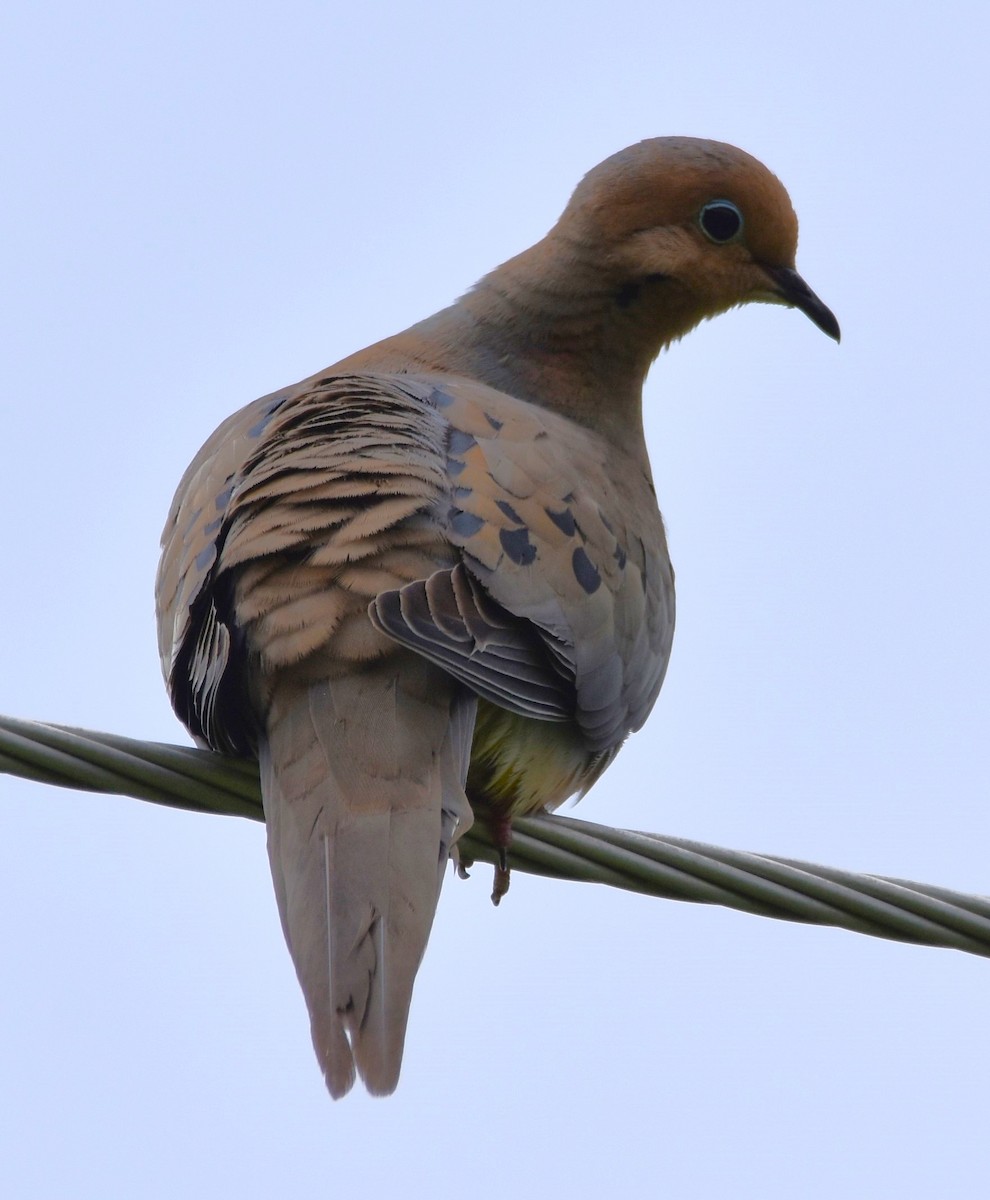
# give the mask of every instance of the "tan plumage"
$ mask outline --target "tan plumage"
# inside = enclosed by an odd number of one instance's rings
[[[554,807],[592,783],[649,713],[664,678],[674,626],[673,576],[642,434],[641,386],[658,351],[704,318],[751,299],[795,305],[837,339],[836,320],[794,272],[797,223],[782,185],[752,157],[719,143],[671,137],[640,143],[604,162],[582,181],[560,221],[542,242],[491,273],[452,307],[296,385],[250,404],[219,427],[185,473],[166,525],[157,592],[162,663],[175,709],[199,742],[222,751],[259,756],[273,874],[283,927],[308,1004],[317,1054],[333,1096],[345,1094],[358,1072],[372,1093],[390,1092],[397,1082],[412,984],[428,938],[445,866],[478,806],[503,832],[513,815]]]

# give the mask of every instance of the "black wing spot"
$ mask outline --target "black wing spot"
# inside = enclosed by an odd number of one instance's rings
[[[459,537],[472,537],[484,524],[483,519],[472,513],[451,507],[449,514],[450,529]]]
[[[501,530],[499,536],[502,547],[507,556],[518,565],[525,566],[529,565],[535,560],[537,552],[536,547],[529,541],[529,530],[524,527],[516,530]]]
[[[486,412],[485,415],[486,419],[494,431],[500,431],[504,424],[505,423]]]
[[[614,558],[620,570],[625,568],[627,560],[627,556],[626,552],[622,546],[617,544],[613,553]]]
[[[452,429],[449,436],[449,450],[451,454],[457,455],[461,455],[465,453],[477,444],[476,440],[472,434],[456,429]]]
[[[277,394],[263,410],[263,414],[257,423],[248,429],[248,436],[252,438],[259,438],[270,422],[272,417],[288,398],[286,394]]]
[[[572,569],[579,584],[589,595],[594,593],[601,584],[601,575],[589,558],[583,547],[577,547],[574,551],[572,557]]]
[[[509,520],[518,525],[525,525],[525,521],[521,518],[511,504],[503,500],[496,501],[497,506],[501,511]]]
[[[568,537],[573,536],[576,531],[576,523],[571,509],[568,507],[559,512],[554,511],[548,508],[544,510],[547,515],[564,535]]]

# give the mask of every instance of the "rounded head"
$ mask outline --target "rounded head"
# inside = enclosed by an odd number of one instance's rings
[[[554,232],[596,254],[602,268],[612,272],[617,281],[631,286],[643,281],[664,280],[681,289],[686,317],[691,323],[747,301],[769,301],[798,307],[829,335],[838,338],[836,319],[794,270],[798,231],[798,221],[784,186],[760,161],[726,143],[686,137],[649,139],[620,151],[591,170],[578,185]]]
[[[696,223],[705,204],[718,199],[731,201],[743,215],[745,240],[754,257],[769,264],[793,267],[798,235],[798,222],[787,193],[780,181],[757,159],[732,145],[684,136],[647,139],[614,154],[587,173],[574,192],[564,215],[594,224],[607,241],[616,242],[640,230]]]

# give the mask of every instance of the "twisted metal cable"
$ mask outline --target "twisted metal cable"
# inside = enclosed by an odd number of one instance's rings
[[[561,879],[600,883],[663,898],[720,905],[763,916],[842,928],[887,939],[952,948],[990,958],[990,899],[899,879],[857,874],[789,859],[724,849],[691,841],[623,830],[550,815],[514,820],[511,859],[512,868]],[[183,809],[263,820],[257,764],[204,751],[0,716],[0,772],[70,788],[121,794]],[[482,820],[460,842],[464,858],[494,862],[497,856]]]

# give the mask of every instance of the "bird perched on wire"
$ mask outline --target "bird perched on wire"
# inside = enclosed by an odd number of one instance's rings
[[[181,480],[166,526],[157,589],[160,652],[173,706],[200,745],[259,758],[271,865],[283,928],[309,1009],[315,1048],[331,1094],[346,1094],[358,1073],[371,1093],[389,1093],[397,1083],[414,978],[426,946],[446,865],[478,811],[506,847],[513,817],[551,809],[590,787],[649,713],[664,679],[674,626],[673,575],[643,436],[641,385],[659,351],[703,320],[752,300],[792,306],[838,341],[837,320],[795,271],[797,221],[784,187],[758,160],[727,144],[675,136],[644,141],[608,158],[582,180],[556,225],[539,243],[496,269],[453,305],[301,382],[255,401],[220,425]],[[508,885],[505,869],[497,875],[496,896]]]

